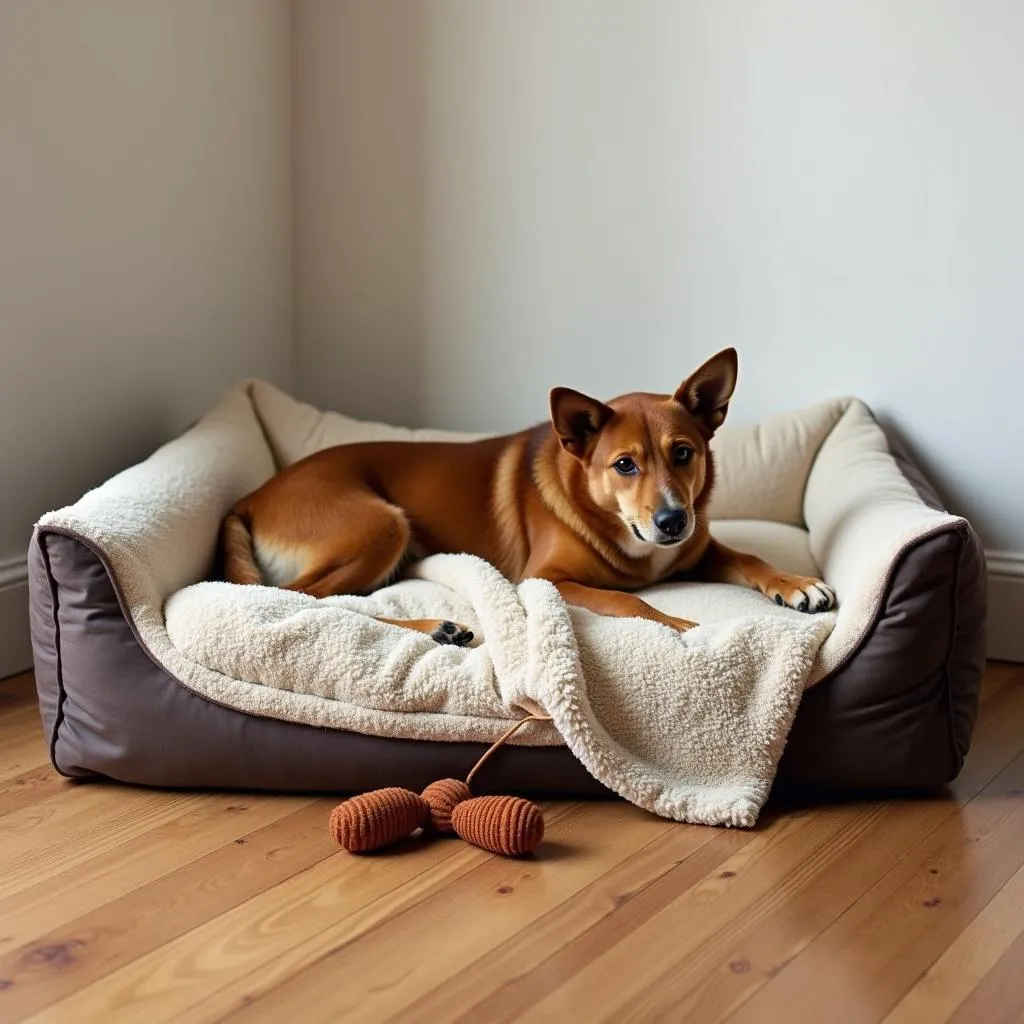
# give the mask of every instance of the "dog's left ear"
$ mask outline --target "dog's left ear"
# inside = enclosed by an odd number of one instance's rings
[[[681,404],[703,425],[713,433],[724,422],[737,381],[738,369],[738,357],[735,349],[730,347],[710,358],[680,385],[673,398]]]
[[[583,457],[592,439],[613,415],[613,410],[599,401],[570,388],[556,387],[550,391],[551,422],[563,448],[578,458]]]

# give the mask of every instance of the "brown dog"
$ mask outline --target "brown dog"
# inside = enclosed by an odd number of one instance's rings
[[[226,579],[237,583],[274,585],[316,596],[370,591],[394,578],[409,560],[435,553],[472,552],[493,564],[511,581],[538,576],[554,583],[567,602],[604,615],[648,618],[682,631],[696,624],[663,614],[630,592],[672,577],[734,583],[755,588],[777,602],[802,611],[823,611],[835,606],[833,590],[819,580],[781,572],[757,557],[731,550],[711,538],[705,513],[715,477],[709,442],[725,418],[738,375],[736,350],[728,349],[708,360],[670,396],[634,392],[604,403],[567,388],[555,388],[550,394],[551,422],[511,435],[469,443],[395,442],[362,443],[325,449],[288,467],[236,504],[223,523],[222,544]],[[473,634],[451,622],[432,620],[383,620],[428,633],[441,643],[467,644]]]

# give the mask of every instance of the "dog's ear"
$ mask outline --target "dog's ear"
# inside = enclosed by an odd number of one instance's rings
[[[612,408],[571,388],[557,387],[550,392],[551,421],[562,447],[579,459],[586,453],[591,440],[612,416]]]
[[[679,386],[674,396],[675,400],[681,404],[702,424],[713,433],[724,422],[737,381],[738,369],[738,357],[735,349],[730,347],[710,358]]]

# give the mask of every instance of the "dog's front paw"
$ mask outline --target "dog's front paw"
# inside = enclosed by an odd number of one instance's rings
[[[440,622],[430,635],[433,640],[439,644],[463,647],[468,645],[474,638],[474,633],[463,626],[448,619]]]
[[[815,578],[779,573],[771,578],[765,587],[763,592],[778,605],[787,607],[803,612],[821,612],[833,609],[836,605],[835,593],[827,584]]]

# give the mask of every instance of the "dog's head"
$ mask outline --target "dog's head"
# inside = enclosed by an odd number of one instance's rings
[[[550,398],[552,424],[562,448],[581,463],[590,499],[600,508],[619,517],[627,530],[621,547],[635,555],[685,543],[696,529],[696,504],[709,485],[710,467],[708,443],[725,418],[737,379],[737,354],[731,347],[710,358],[679,386],[673,395],[631,393],[604,403],[567,388],[553,388]]]

